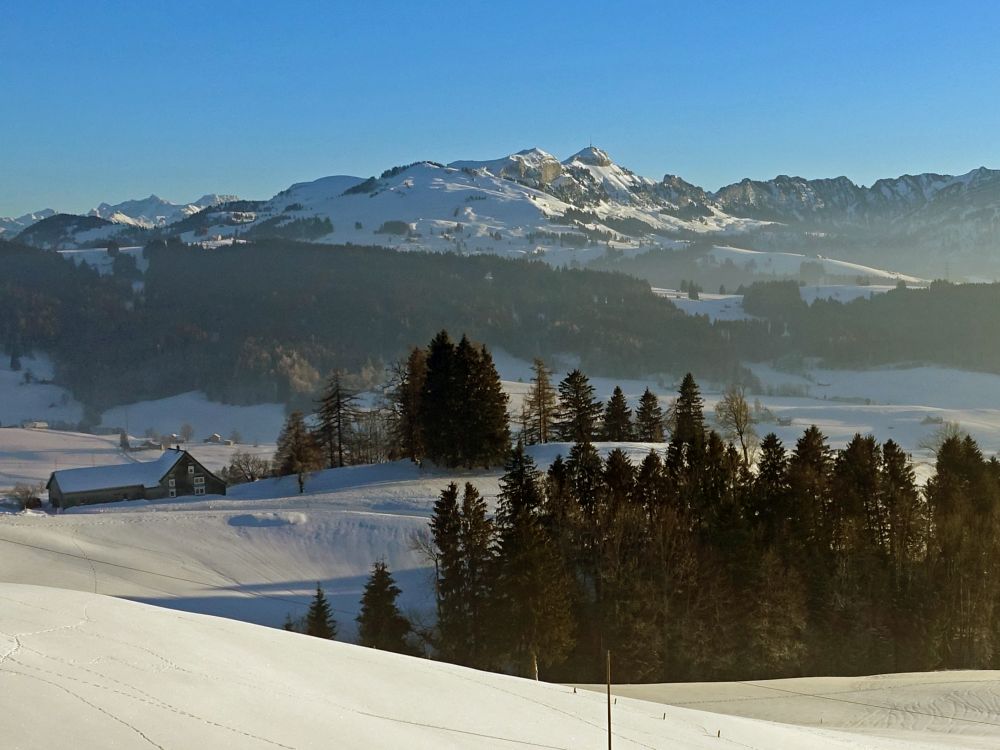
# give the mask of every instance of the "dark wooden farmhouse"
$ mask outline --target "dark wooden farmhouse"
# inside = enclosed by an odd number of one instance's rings
[[[226,483],[207,470],[186,451],[178,448],[165,450],[160,458],[153,461],[110,466],[61,470],[53,472],[47,484],[50,502],[56,508],[66,508],[78,505],[128,500],[171,498],[192,495],[225,495]]]

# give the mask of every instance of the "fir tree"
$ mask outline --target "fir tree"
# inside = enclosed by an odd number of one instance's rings
[[[426,373],[421,401],[421,410],[424,441],[427,457],[438,463],[449,466],[456,466],[460,458],[457,448],[458,417],[461,406],[457,396],[457,371],[455,347],[447,332],[442,330],[431,340],[426,359]]]
[[[605,489],[604,485],[603,466],[600,456],[592,444],[587,442],[573,444],[566,462],[566,467],[574,497],[585,515],[592,517],[597,511],[602,501]]]
[[[325,454],[326,463],[329,468],[344,467],[345,448],[353,420],[357,417],[357,395],[343,386],[341,373],[335,371],[330,375],[318,405],[317,415],[318,421],[315,433],[318,444]]]
[[[437,554],[438,652],[442,659],[483,669],[492,663],[492,651],[489,641],[489,619],[494,569],[494,542],[493,525],[488,516],[485,502],[473,486],[467,482],[459,505],[458,488],[453,482],[441,495],[435,505],[431,523],[432,535]]]
[[[751,523],[759,527],[765,544],[773,543],[787,526],[789,517],[788,500],[788,460],[784,446],[774,433],[768,433],[761,442],[756,476],[748,493],[747,507],[746,511]]]
[[[489,517],[485,501],[471,483],[466,482],[461,507],[460,541],[463,563],[463,600],[467,639],[461,648],[464,653],[463,664],[480,669],[488,668],[494,664],[495,648],[490,638],[492,629],[491,614],[495,574],[495,538],[493,521]]]
[[[461,395],[462,403],[471,406],[472,412],[465,423],[464,428],[456,437],[464,448],[465,465],[469,468],[479,464],[486,468],[502,462],[510,449],[510,435],[507,409],[508,399],[490,353],[484,345],[472,352],[469,362],[471,369],[466,380],[467,388]]]
[[[526,434],[525,439],[527,443],[548,443],[556,415],[557,403],[557,394],[551,383],[551,372],[540,358],[536,358],[533,362],[532,369],[533,373],[530,388],[525,398],[526,426]]]
[[[647,388],[640,399],[636,415],[636,427],[637,439],[644,442],[663,442],[664,436],[663,411],[659,404],[659,398]]]
[[[572,643],[572,623],[570,611],[569,582],[562,560],[541,522],[543,495],[539,475],[531,458],[519,443],[511,453],[501,480],[497,507],[499,554],[498,604],[504,614],[499,629],[508,656],[514,660],[519,672],[538,679],[539,669],[562,661]]]
[[[435,503],[430,524],[433,545],[435,550],[435,589],[437,609],[437,650],[444,659],[453,659],[467,637],[463,612],[464,571],[463,554],[461,544],[461,515],[459,506],[457,485],[453,481],[443,490]]]
[[[557,411],[557,431],[561,441],[588,442],[594,438],[596,428],[602,409],[600,402],[596,400],[594,389],[586,375],[579,370],[573,370],[559,383],[559,405]]]
[[[704,431],[703,401],[698,387],[692,375],[688,372],[683,379],[679,389],[679,394],[673,406],[672,423],[672,439],[684,444],[699,444],[704,438]]]
[[[623,392],[619,386],[615,386],[612,395],[605,408],[603,422],[603,438],[608,441],[623,442],[632,440],[634,436],[632,420],[632,412],[628,405]]]
[[[499,492],[497,502],[497,521],[501,528],[513,526],[523,517],[530,518],[538,518],[543,501],[543,494],[539,474],[533,459],[524,451],[523,444],[519,442],[510,452],[505,468],[505,472],[499,480]]]
[[[288,417],[281,433],[278,437],[274,464],[278,476],[296,475],[300,494],[304,492],[305,480],[308,475],[322,466],[322,455],[312,435],[306,426],[301,412],[295,411]]]
[[[318,582],[316,591],[305,618],[305,634],[326,639],[335,639],[337,632],[337,624],[333,617],[332,610]]]
[[[359,631],[359,645],[406,654],[409,650],[406,639],[411,630],[410,623],[400,612],[396,603],[397,598],[401,592],[384,561],[379,561],[374,564],[371,575],[365,586],[361,601],[361,609],[357,619]]]

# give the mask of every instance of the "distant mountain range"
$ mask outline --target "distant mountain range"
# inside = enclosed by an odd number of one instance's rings
[[[590,146],[562,161],[537,147],[490,161],[457,161],[447,165],[426,161],[390,168],[377,177],[336,176],[295,184],[266,201],[240,200],[234,196],[210,194],[187,204],[173,204],[156,196],[112,205],[102,204],[85,216],[58,214],[49,209],[13,219],[0,219],[0,236],[47,248],[81,248],[109,242],[136,243],[177,235],[187,242],[277,236],[303,240],[430,250],[540,256],[557,263],[586,262],[613,249],[631,253],[695,241],[723,242],[761,250],[787,250],[887,266],[932,277],[949,272],[1000,278],[1000,171],[980,168],[960,176],[920,174],[880,180],[865,188],[844,177],[810,180],[782,175],[768,181],[743,180],[711,193],[670,173],[657,181],[618,166],[603,150]]]

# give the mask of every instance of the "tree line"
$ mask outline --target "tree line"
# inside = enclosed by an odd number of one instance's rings
[[[842,451],[832,451],[818,428],[808,428],[790,451],[771,433],[762,439],[755,469],[744,460],[741,450],[706,426],[696,386],[677,398],[672,432],[664,450],[649,452],[636,466],[619,447],[602,457],[590,442],[577,442],[542,474],[520,443],[508,457],[493,515],[474,485],[448,485],[435,504],[430,533],[436,576],[437,625],[432,644],[436,657],[479,668],[503,670],[560,681],[600,681],[603,650],[612,649],[621,681],[715,680],[827,674],[843,675],[953,668],[996,668],[1000,659],[1000,463],[984,457],[971,437],[951,436],[938,449],[935,476],[919,491],[909,458],[896,443],[858,434]]]
[[[85,264],[78,266],[54,253],[0,240],[0,345],[7,354],[44,350],[56,362],[59,383],[96,410],[196,389],[227,403],[279,402],[306,411],[328,372],[338,369],[351,374],[367,388],[379,380],[386,364],[406,354],[413,341],[427,341],[442,328],[467,331],[470,338],[526,359],[561,352],[577,353],[583,365],[620,376],[675,369],[683,362],[707,374],[726,376],[737,366],[708,321],[692,319],[652,293],[646,283],[617,274],[551,267],[541,262],[302,243],[272,238],[209,250],[172,241],[156,241],[143,250],[148,266],[138,286],[131,274],[100,275]]]

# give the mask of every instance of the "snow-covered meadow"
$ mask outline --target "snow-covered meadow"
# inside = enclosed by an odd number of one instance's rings
[[[167,610],[85,592],[0,583],[0,677],[9,687],[0,693],[5,748],[73,747],[88,750],[108,748],[275,747],[298,750],[326,748],[479,748],[526,747],[566,750],[603,746],[607,741],[607,703],[600,692],[488,673],[233,621]],[[816,750],[851,747],[872,749],[995,747],[1000,735],[998,681],[993,673],[962,672],[851,680],[807,680],[705,685],[618,686],[611,711],[614,747],[647,749],[740,747],[755,750]]]

